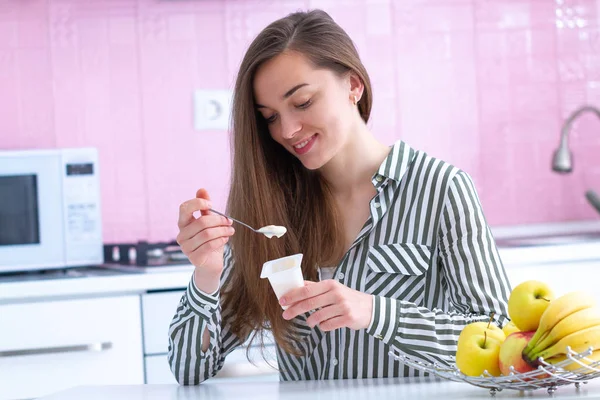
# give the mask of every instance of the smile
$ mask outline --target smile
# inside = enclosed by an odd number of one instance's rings
[[[303,141],[294,145],[293,146],[297,154],[304,154],[310,150],[317,136],[317,134],[315,134]]]
[[[309,143],[312,138],[313,137],[311,137],[306,140],[296,145],[294,145],[295,148],[300,149],[304,147]]]

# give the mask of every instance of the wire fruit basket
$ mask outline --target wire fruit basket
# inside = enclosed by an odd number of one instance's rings
[[[475,386],[489,389],[492,396],[505,389],[509,389],[522,391],[546,388],[551,396],[559,386],[574,384],[577,389],[583,384],[587,384],[589,380],[600,376],[600,360],[595,361],[588,358],[593,352],[592,348],[580,353],[573,352],[570,348],[567,348],[567,356],[564,360],[554,364],[547,363],[542,358],[538,360],[540,364],[537,369],[524,373],[515,372],[511,365],[511,374],[497,377],[491,375],[485,371],[483,375],[476,377],[468,376],[459,371],[455,364],[444,365],[437,363],[424,362],[403,354],[399,355],[391,351],[389,354],[399,361],[410,367],[432,374],[443,379],[458,382],[465,382]]]

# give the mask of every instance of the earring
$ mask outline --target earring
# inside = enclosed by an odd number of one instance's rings
[[[357,105],[358,101],[356,94],[355,96],[354,94],[353,98],[354,102],[352,103],[355,105]]]

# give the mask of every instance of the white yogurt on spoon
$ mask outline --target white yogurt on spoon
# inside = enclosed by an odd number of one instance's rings
[[[258,233],[259,232],[265,235],[266,237],[271,238],[275,236],[278,238],[282,237],[287,231],[286,227],[273,225],[268,225],[258,229]]]

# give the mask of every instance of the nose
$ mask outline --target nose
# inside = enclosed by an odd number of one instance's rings
[[[300,120],[293,116],[289,115],[285,117],[281,116],[281,121],[282,137],[285,139],[291,139],[302,129],[302,125]]]

